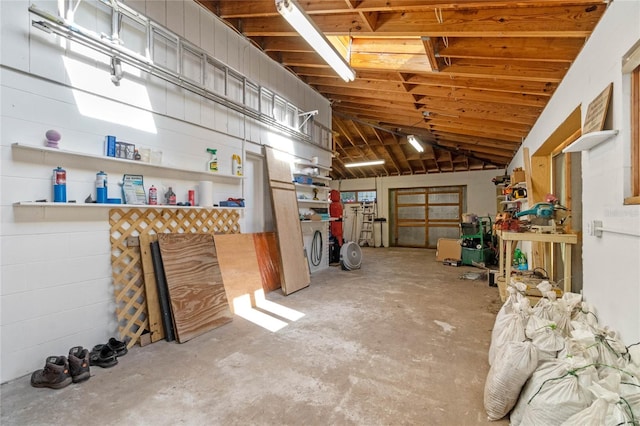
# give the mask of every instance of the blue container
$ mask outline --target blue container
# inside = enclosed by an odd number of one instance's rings
[[[96,183],[95,181],[96,189],[96,203],[107,203],[107,174],[101,170],[96,176]]]
[[[53,170],[53,174],[52,178],[53,184],[53,201],[67,203],[66,190],[66,171],[60,167],[58,167]]]
[[[109,135],[105,137],[105,148],[104,146],[105,155],[111,157],[116,157],[116,137],[114,136]]]

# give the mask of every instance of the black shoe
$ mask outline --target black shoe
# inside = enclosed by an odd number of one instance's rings
[[[116,356],[119,357],[126,355],[128,351],[127,347],[125,343],[116,339],[113,337],[109,339],[108,343],[104,345],[102,344],[96,345],[93,349],[93,351],[99,351],[102,347],[106,346],[110,348],[111,350],[115,352]]]
[[[72,383],[72,378],[70,374],[68,361],[66,357],[62,356],[51,356],[47,358],[44,369],[38,370],[32,373],[31,380],[31,386],[39,388],[46,387],[54,389],[59,389],[67,386]]]
[[[107,344],[116,354],[116,356],[120,357],[126,355],[128,351],[126,343],[118,340],[112,337],[113,338],[110,338]]]
[[[109,368],[115,366],[118,362],[115,352],[107,345],[96,345],[89,354],[90,366],[98,366],[104,368]]]
[[[70,348],[68,358],[70,373],[73,383],[79,383],[89,379],[90,377],[90,366],[89,351],[81,346]]]

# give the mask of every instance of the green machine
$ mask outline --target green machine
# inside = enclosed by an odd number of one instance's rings
[[[461,230],[460,234],[462,250],[462,265],[471,265],[478,263],[488,264],[493,263],[495,256],[492,247],[493,243],[492,222],[491,217],[477,217],[477,219],[468,223],[463,222],[459,225]]]

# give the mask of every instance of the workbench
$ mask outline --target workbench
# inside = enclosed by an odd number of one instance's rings
[[[504,276],[507,287],[509,287],[512,269],[512,257],[515,246],[519,241],[539,242],[549,244],[560,244],[563,251],[564,260],[563,279],[563,292],[571,292],[571,245],[577,243],[577,234],[544,233],[524,232],[523,233],[504,231],[497,231],[499,246],[499,276]],[[549,274],[549,278],[552,279],[551,262],[551,250],[547,250],[545,246],[545,268]],[[504,257],[506,252],[506,260]]]

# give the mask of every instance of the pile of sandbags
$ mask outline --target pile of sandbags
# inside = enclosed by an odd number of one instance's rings
[[[508,297],[496,317],[489,353],[490,370],[485,383],[484,404],[489,420],[498,420],[509,414],[512,426],[551,425],[605,425],[640,424],[640,346],[625,347],[613,330],[600,326],[593,307],[583,301],[580,295],[566,292],[559,300],[547,281],[537,285],[543,296],[533,308],[525,295],[526,285],[517,282],[507,289]]]

